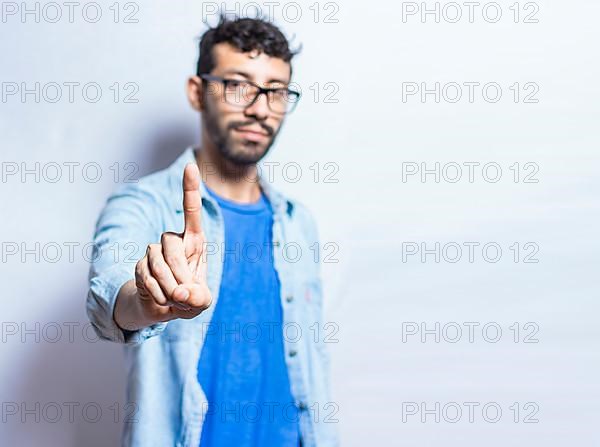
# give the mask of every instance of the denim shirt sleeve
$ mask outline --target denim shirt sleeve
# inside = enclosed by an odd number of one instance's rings
[[[94,253],[89,273],[89,288],[86,303],[86,312],[97,335],[102,339],[125,344],[136,344],[163,331],[168,323],[160,323],[134,331],[123,330],[117,325],[113,317],[114,308],[117,296],[123,284],[134,278],[135,264],[144,256],[147,245],[158,241],[160,234],[156,227],[160,221],[159,210],[155,196],[139,183],[122,185],[110,196],[97,221],[94,237]]]
[[[315,263],[313,272],[315,292],[314,296],[316,299],[314,304],[317,306],[318,327],[323,330],[326,323],[324,320],[323,291],[321,269],[323,245],[320,239],[318,228],[316,221],[312,214],[306,206],[301,205],[303,210],[304,222],[304,226],[310,246],[315,246],[319,247],[318,256]],[[316,347],[325,376],[323,379],[326,385],[325,389],[328,394],[330,390],[330,355],[327,342],[321,337],[319,337]],[[326,403],[331,401],[331,396],[328,395],[324,398]]]
[[[323,247],[324,243],[320,240],[320,236],[316,220],[306,206],[301,205],[301,224],[310,247],[317,246],[319,255],[314,259],[311,253],[311,267],[310,280],[312,289],[313,303],[315,310],[314,315],[321,333],[325,333],[330,323],[325,321],[323,285],[321,267],[323,260]],[[314,400],[320,403],[321,408],[330,408],[329,404],[337,407],[331,392],[331,356],[329,348],[329,342],[323,335],[312,341],[316,360],[320,365],[312,367],[319,372],[318,376],[311,385],[314,389]],[[339,446],[339,433],[337,425],[331,421],[320,420],[315,424],[319,434],[319,445]]]

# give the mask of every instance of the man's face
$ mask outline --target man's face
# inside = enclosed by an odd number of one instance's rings
[[[199,108],[202,113],[203,130],[223,157],[236,165],[243,166],[255,164],[265,156],[274,142],[282,124],[284,115],[273,112],[269,106],[266,95],[260,95],[253,104],[245,106],[243,98],[250,98],[247,88],[241,96],[231,94],[236,84],[230,85],[226,94],[223,84],[210,81],[195,94],[201,94]],[[219,43],[212,48],[215,66],[209,75],[240,81],[250,81],[262,87],[269,88],[286,87],[290,81],[290,64],[280,59],[256,52],[244,53],[227,43]],[[227,93],[228,101],[224,100]]]

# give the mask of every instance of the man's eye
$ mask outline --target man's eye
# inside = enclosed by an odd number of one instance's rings
[[[240,88],[244,85],[244,82],[242,81],[232,80],[228,80],[227,83],[227,88],[231,88],[235,89]]]
[[[286,89],[277,89],[279,90],[275,90],[274,93],[275,98],[283,100],[287,100],[288,98],[289,91]]]

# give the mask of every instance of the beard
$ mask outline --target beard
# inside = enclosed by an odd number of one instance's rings
[[[267,155],[275,140],[279,130],[275,131],[272,127],[255,120],[229,122],[224,130],[220,128],[217,120],[216,113],[208,109],[205,111],[206,123],[206,128],[219,153],[222,157],[236,166],[243,167],[256,164]],[[257,124],[271,137],[265,143],[261,143],[242,139],[242,140],[235,139],[234,131],[236,128],[249,126]]]

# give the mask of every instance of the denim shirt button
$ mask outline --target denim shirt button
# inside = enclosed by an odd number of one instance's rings
[[[306,402],[302,401],[300,401],[298,405],[299,409],[302,411],[303,411],[307,410],[308,406],[307,406]]]
[[[289,356],[291,357],[295,357],[297,355],[297,351],[295,350],[290,350],[289,352]]]
[[[289,295],[286,297],[286,301],[289,303],[293,301],[293,295]]]
[[[273,242],[273,244],[275,247],[279,247],[280,246],[280,242],[277,240]]]

